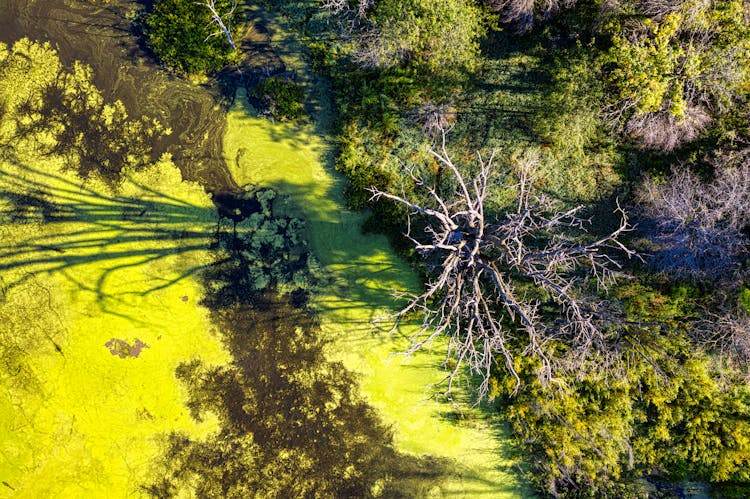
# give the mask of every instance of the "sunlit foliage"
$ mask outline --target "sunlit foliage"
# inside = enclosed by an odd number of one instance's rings
[[[688,0],[665,2],[632,0],[614,3],[621,7],[605,30],[612,34],[613,45],[605,60],[611,67],[608,78],[616,97],[611,109],[612,119],[647,146],[670,150],[685,142],[695,139],[717,113],[724,111],[735,101],[746,97],[750,72],[750,27],[746,3],[739,0],[717,2],[702,0]]]
[[[434,73],[449,72],[473,66],[478,54],[478,40],[483,31],[480,12],[472,3],[462,0],[415,0],[399,1],[388,0],[378,2],[368,17],[372,22],[373,27],[359,36],[361,46],[354,58],[365,68],[390,67],[403,63],[423,66]]]
[[[145,27],[149,45],[163,63],[168,67],[179,73],[211,73],[217,71],[234,60],[239,54],[234,51],[224,36],[213,36],[215,29],[211,20],[211,12],[204,4],[191,0],[158,0],[154,2],[153,9],[145,18]],[[232,8],[232,0],[217,0],[215,4],[218,12],[229,12]],[[236,39],[239,31],[238,23],[231,27]],[[239,14],[233,16],[238,18]]]
[[[641,496],[647,494],[646,483],[635,479],[643,473],[680,480],[688,475],[718,482],[726,481],[747,482],[750,463],[749,390],[739,378],[717,378],[710,356],[687,340],[685,333],[691,319],[689,294],[679,287],[669,297],[641,285],[629,285],[618,291],[634,321],[623,354],[630,366],[628,376],[616,381],[591,374],[562,388],[545,389],[531,380],[517,397],[507,400],[509,415],[516,432],[526,444],[535,473],[532,478],[544,493],[562,497]],[[498,393],[512,389],[512,379],[498,382]],[[518,363],[521,370],[533,369],[533,365],[528,360]]]

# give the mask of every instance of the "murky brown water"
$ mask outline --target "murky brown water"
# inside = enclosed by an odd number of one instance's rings
[[[172,134],[161,139],[154,146],[154,153],[171,152],[186,179],[200,181],[210,192],[232,187],[233,183],[221,160],[221,142],[226,104],[217,85],[196,85],[174,77],[156,66],[152,57],[144,48],[142,39],[134,31],[134,24],[130,21],[144,5],[138,2],[115,0],[109,2],[62,0],[0,0],[0,41],[10,44],[23,37],[50,42],[57,50],[62,63],[69,66],[78,59],[92,67],[94,74],[94,82],[108,100],[120,99],[132,117],[146,116],[157,119],[172,130]]]

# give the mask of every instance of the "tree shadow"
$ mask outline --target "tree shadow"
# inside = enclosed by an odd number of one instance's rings
[[[168,439],[164,478],[145,488],[152,496],[169,496],[188,477],[201,476],[198,495],[212,494],[222,497],[240,497],[260,493],[295,498],[316,493],[339,497],[367,496],[376,490],[388,497],[423,496],[445,473],[446,463],[438,459],[406,456],[394,451],[391,432],[356,391],[357,378],[340,363],[327,361],[317,321],[306,307],[307,297],[301,288],[280,296],[272,278],[262,290],[253,284],[248,270],[257,254],[272,261],[267,264],[299,271],[306,262],[303,246],[286,245],[273,251],[274,236],[292,236],[282,231],[264,237],[259,231],[269,231],[268,220],[280,220],[284,227],[293,223],[290,217],[273,218],[266,198],[255,193],[214,195],[215,206],[199,206],[125,176],[122,186],[128,195],[103,192],[65,176],[46,172],[15,160],[0,169],[4,189],[0,193],[0,217],[7,224],[36,228],[18,239],[0,244],[0,266],[6,291],[39,273],[62,275],[77,286],[97,294],[103,303],[134,293],[107,285],[116,273],[173,257],[214,248],[215,259],[211,265],[187,265],[178,276],[156,281],[138,294],[146,294],[171,286],[190,275],[200,275],[207,291],[203,304],[208,307],[234,360],[228,366],[206,366],[197,361],[184,364],[176,373],[188,389],[191,411],[197,419],[209,412],[219,415],[221,432],[207,442],[190,441],[177,433]],[[93,282],[86,279],[89,264],[101,269]],[[263,220],[251,223],[252,216]]]
[[[185,228],[182,224],[209,221],[216,216],[207,208],[196,206],[135,182],[127,180],[140,190],[138,196],[105,195],[58,175],[41,171],[29,165],[15,163],[41,180],[34,180],[0,167],[4,188],[0,193],[4,206],[1,215],[14,224],[28,224],[41,223],[56,226],[56,230],[48,234],[44,231],[34,233],[18,241],[0,246],[0,270],[37,268],[51,272],[77,267],[88,262],[115,260],[122,256],[142,256],[146,258],[161,258],[176,251],[191,251],[202,247],[190,241],[206,241],[206,234]],[[110,245],[132,242],[156,243],[145,247],[140,251],[130,251],[124,254]],[[160,248],[158,243],[178,240],[188,243],[182,247]],[[97,248],[97,253],[85,256],[75,255],[76,251]]]
[[[247,497],[260,494],[266,497],[370,497],[377,491],[384,497],[420,497],[445,474],[446,462],[438,459],[407,456],[394,451],[391,433],[375,412],[358,394],[356,377],[340,363],[326,360],[316,321],[306,310],[270,289],[213,311],[213,317],[224,333],[224,341],[234,356],[230,366],[212,367],[195,361],[181,365],[176,374],[188,387],[190,413],[199,420],[210,412],[219,417],[220,432],[205,441],[190,440],[183,435],[171,434],[162,466],[168,471],[145,489],[154,497],[171,497],[200,477],[194,491],[198,497]]]
[[[244,246],[236,241],[252,241],[257,227],[239,223],[256,213],[256,224],[262,224],[271,216],[261,214],[262,207],[254,192],[224,192],[213,195],[213,204],[200,205],[150,186],[131,176],[124,176],[116,192],[100,185],[96,189],[71,177],[44,171],[7,156],[4,165],[0,164],[0,220],[10,227],[28,227],[29,231],[17,230],[0,243],[0,271],[3,275],[3,292],[7,292],[42,273],[60,277],[79,289],[93,294],[102,312],[121,316],[119,304],[128,305],[130,296],[145,296],[175,285],[189,277],[205,272],[210,248],[214,249],[214,266],[235,259],[262,260],[266,255],[268,244],[264,242],[243,253]],[[255,269],[262,273],[268,266],[257,262]],[[134,310],[131,320],[139,322]],[[164,274],[157,273],[162,266],[166,269]],[[159,165],[152,168],[171,168]]]
[[[116,100],[123,101],[127,119],[118,119],[115,128],[121,131],[138,122],[152,124],[155,118],[164,129],[173,132],[154,135],[150,143],[152,159],[166,152],[171,154],[187,179],[200,180],[211,191],[232,188],[233,184],[221,160],[221,138],[227,101],[213,82],[198,86],[170,75],[156,64],[149,54],[138,29],[137,9],[150,2],[127,2],[123,0],[108,0],[104,6],[101,2],[50,0],[42,4],[17,0],[0,1],[7,15],[0,18],[0,39],[10,44],[21,38],[41,34],[55,46],[58,57],[68,69],[77,60],[93,68],[91,80],[107,103],[114,104]],[[132,143],[117,141],[116,130],[108,130],[96,110],[81,116],[77,109],[69,116],[64,108],[53,119],[65,125],[71,140],[80,138],[71,132],[77,132],[90,155],[89,165],[93,165],[98,157],[109,161],[114,170],[120,166],[107,155],[114,149],[122,158],[144,141],[137,133],[128,133]],[[100,128],[105,140],[97,142],[85,128],[87,117],[93,119],[93,128]],[[47,110],[51,103],[45,103]]]

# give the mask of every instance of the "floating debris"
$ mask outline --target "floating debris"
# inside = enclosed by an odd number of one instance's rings
[[[122,358],[130,357],[134,358],[138,358],[143,348],[148,348],[148,345],[137,338],[134,341],[132,345],[123,339],[112,338],[103,346],[107,347],[112,355],[116,355]]]

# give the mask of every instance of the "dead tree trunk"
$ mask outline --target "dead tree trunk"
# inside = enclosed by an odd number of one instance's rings
[[[518,169],[517,208],[498,220],[488,220],[484,210],[489,179],[493,168],[494,154],[486,160],[479,156],[479,174],[468,182],[451,159],[446,149],[446,136],[443,130],[441,149],[429,151],[455,179],[458,189],[451,198],[445,197],[410,170],[412,181],[429,194],[429,204],[420,205],[402,196],[371,188],[372,199],[387,198],[410,209],[406,236],[427,261],[432,275],[423,293],[411,296],[408,305],[388,318],[397,322],[412,311],[423,315],[421,330],[413,337],[409,354],[414,352],[441,335],[449,336],[448,358],[453,358],[455,366],[447,377],[447,392],[465,366],[482,380],[477,391],[480,399],[489,394],[489,381],[495,364],[503,364],[516,381],[516,391],[521,383],[515,360],[520,355],[535,357],[539,362],[538,376],[545,382],[555,381],[561,371],[571,372],[593,362],[609,369],[616,358],[611,349],[615,320],[609,306],[591,290],[591,281],[599,288],[606,288],[620,272],[620,264],[608,254],[612,248],[631,256],[635,253],[620,242],[619,237],[630,229],[625,212],[618,206],[620,222],[616,230],[598,239],[588,239],[580,206],[564,211],[554,211],[550,203],[534,195],[532,164],[528,163]],[[413,216],[421,217],[426,224],[423,235],[412,234]],[[541,312],[542,305],[556,307],[560,314],[555,318]]]
[[[233,0],[231,8],[227,13],[222,15],[218,12],[215,4],[215,0],[206,0],[202,2],[196,2],[196,4],[204,6],[209,9],[211,16],[211,22],[208,24],[216,24],[217,30],[206,37],[205,41],[215,36],[225,35],[229,44],[234,51],[237,51],[237,47],[234,41],[231,31],[231,24],[233,16],[237,6],[236,0]]]

